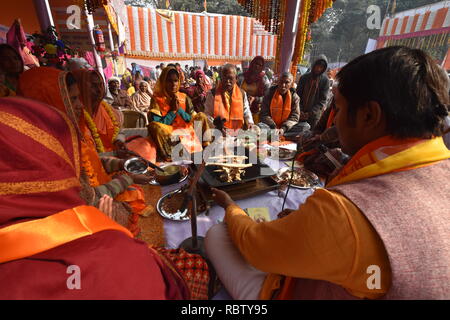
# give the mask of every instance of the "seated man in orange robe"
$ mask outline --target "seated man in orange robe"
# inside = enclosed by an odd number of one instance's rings
[[[264,97],[260,113],[260,123],[257,125],[264,129],[277,129],[280,136],[292,129],[296,132],[299,131],[294,129],[299,120],[300,110],[299,103],[300,105],[300,99],[292,87],[293,81],[293,76],[287,72],[282,74],[277,85],[269,89],[267,95]]]
[[[237,82],[236,66],[227,63],[222,69],[221,81],[217,88],[211,90],[207,95],[205,105],[205,112],[208,117],[211,125],[215,119],[219,118],[224,120],[224,127],[234,131],[251,127],[254,125],[253,119],[245,92],[238,87]]]

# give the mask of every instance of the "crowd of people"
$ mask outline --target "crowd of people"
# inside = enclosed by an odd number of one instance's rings
[[[0,48],[0,138],[4,146],[0,164],[0,283],[0,298],[39,298],[174,299],[207,298],[208,268],[193,285],[174,259],[185,252],[167,254],[167,249],[150,247],[133,238],[138,234],[137,219],[147,205],[142,186],[150,181],[150,176],[124,173],[124,162],[132,154],[138,154],[152,162],[169,162],[173,160],[173,148],[179,141],[189,153],[200,152],[214,140],[208,129],[215,128],[228,135],[241,130],[274,130],[280,136],[298,143],[301,152],[296,159],[327,180],[325,188],[316,190],[301,207],[280,212],[278,220],[256,224],[224,191],[213,189],[213,198],[225,211],[224,222],[211,228],[206,239],[207,256],[224,286],[234,299],[338,299],[361,298],[422,299],[449,298],[450,262],[448,181],[450,177],[449,152],[442,137],[449,131],[449,79],[425,52],[404,47],[389,47],[358,57],[341,69],[334,79],[329,79],[327,58],[321,55],[311,65],[310,70],[295,84],[295,76],[288,72],[274,76],[262,57],[255,57],[244,71],[229,63],[217,68],[181,67],[179,63],[159,64],[150,78],[144,77],[140,67],[134,63],[122,78],[112,77],[105,82],[101,73],[87,68],[64,70],[38,66],[25,71],[22,59],[13,47],[2,44]],[[134,110],[147,118],[148,135],[144,137],[126,137],[123,132],[124,110]],[[79,265],[83,271],[83,290],[65,290],[68,265]],[[367,267],[372,265],[381,268],[381,283],[375,289],[367,286]],[[320,151],[327,147],[341,164],[338,168]],[[206,265],[202,257],[190,254],[190,258]],[[194,123],[200,123],[201,135],[195,128]]]
[[[158,64],[148,76],[143,76],[142,68],[134,63],[122,79],[115,77],[108,79],[108,87],[104,100],[118,111],[131,110],[142,114],[148,125],[148,143],[146,149],[155,148],[151,158],[146,159],[152,161],[170,161],[171,157],[173,132],[183,128],[185,134],[193,137],[189,138],[179,138],[188,149],[197,151],[211,142],[207,133],[210,128],[230,130],[276,130],[279,136],[294,140],[301,138],[314,141],[313,130],[324,112],[332,103],[331,85],[333,80],[327,76],[327,59],[321,55],[313,64],[310,71],[302,76],[299,82],[295,84],[295,77],[288,72],[275,76],[262,56],[253,59],[243,71],[237,66],[228,64],[218,67],[183,67],[178,63]],[[207,136],[196,137],[192,134],[193,124],[196,120],[202,122],[202,133]],[[323,120],[331,128],[334,112],[325,112],[328,118]]]

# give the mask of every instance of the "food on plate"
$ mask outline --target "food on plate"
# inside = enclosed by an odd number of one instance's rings
[[[292,175],[292,185],[299,187],[309,188],[317,184],[318,178],[315,174],[306,170],[301,168],[294,169],[293,176],[291,169],[287,170],[283,170],[278,176],[279,183],[285,184],[289,183]]]
[[[159,175],[164,176],[168,176],[176,174],[180,171],[180,167],[179,166],[171,165],[169,166],[161,168],[165,171],[156,170],[156,174]]]
[[[222,167],[219,169],[213,171],[215,172],[219,172],[220,174],[219,179],[223,182],[227,182],[242,181],[242,176],[245,175],[245,171],[243,168],[237,167]]]
[[[177,192],[166,197],[162,203],[162,209],[165,213],[170,214],[174,214],[180,211],[182,205],[184,200],[185,194],[181,192]]]
[[[215,166],[218,168],[213,171],[219,174],[219,179],[223,182],[227,182],[242,181],[243,176],[245,175],[245,168],[249,168],[253,165],[250,163],[246,164],[243,162],[249,158],[245,156],[227,155],[222,156],[212,157],[211,156],[205,166]]]
[[[189,173],[189,168],[186,166],[180,166],[172,165],[174,166],[162,167],[165,171],[163,172],[156,170],[152,169],[147,173],[152,179],[151,184],[156,185],[154,184],[166,185],[179,182],[184,181]]]
[[[185,202],[186,189],[182,188],[171,193],[163,197],[160,204],[158,204],[158,211],[163,217],[175,220],[187,220],[190,216],[190,212],[186,209],[190,209],[189,202],[185,203],[186,205],[182,213],[181,211],[184,200]],[[209,207],[203,198],[197,192],[196,197],[196,203],[197,213],[205,212]]]

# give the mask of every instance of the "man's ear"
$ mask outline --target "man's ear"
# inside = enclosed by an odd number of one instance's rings
[[[368,101],[364,107],[360,109],[361,113],[361,121],[360,123],[364,125],[367,129],[373,130],[374,129],[378,129],[385,126],[385,121],[384,114],[378,102],[374,101]]]

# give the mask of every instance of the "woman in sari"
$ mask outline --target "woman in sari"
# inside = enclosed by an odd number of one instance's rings
[[[147,113],[149,110],[150,106],[151,98],[153,94],[148,83],[148,82],[142,80],[139,84],[139,89],[136,93],[135,92],[131,98],[133,107],[134,110],[143,113]]]
[[[124,136],[120,132],[121,128],[119,116],[120,111],[115,109],[103,99],[106,93],[106,89],[102,77],[99,72],[94,70],[80,69],[72,72],[77,82],[80,93],[80,98],[83,104],[85,112],[84,115],[88,126],[93,136],[96,143],[96,148],[99,153],[110,152],[117,148],[124,143]]]
[[[251,62],[247,71],[246,71],[239,76],[238,82],[241,89],[245,91],[249,100],[251,112],[255,117],[260,111],[263,99],[267,91],[270,87],[270,82],[265,74],[264,69],[265,61],[263,57],[257,55]],[[257,124],[258,120],[259,119],[255,119]]]
[[[195,76],[196,83],[185,88],[180,89],[180,91],[187,94],[192,101],[194,108],[195,112],[204,112],[205,108],[206,96],[209,90],[213,87],[209,84],[207,82],[205,73],[201,70],[196,70],[194,78]]]
[[[182,145],[190,154],[202,151],[202,145],[199,139],[196,135],[193,128],[196,121],[200,123],[203,135],[209,129],[207,117],[204,113],[196,113],[193,108],[191,99],[186,94],[179,92],[180,84],[180,77],[176,67],[166,67],[163,71],[157,82],[152,99],[151,104],[150,111],[148,115],[149,121],[149,135],[157,146],[158,155],[165,161],[171,160],[173,143],[172,136],[179,136]],[[206,136],[203,146],[207,145],[210,139]]]
[[[65,114],[46,104],[22,98],[9,98],[0,98],[0,136],[2,148],[6,155],[0,158],[0,249],[0,299],[190,299],[190,294],[185,281],[176,266],[159,253],[142,242],[134,239],[129,231],[112,220],[97,208],[87,205],[80,195],[80,182],[81,162],[77,129]]]
[[[67,114],[75,124],[81,138],[81,165],[84,173],[81,177],[85,192],[88,196],[88,204],[94,204],[105,194],[115,199],[114,219],[121,224],[130,228],[135,235],[139,232],[137,225],[138,214],[145,208],[144,194],[141,188],[133,184],[141,184],[149,181],[148,177],[139,175],[123,174],[112,175],[123,169],[123,160],[110,158],[99,158],[97,147],[95,133],[90,130],[85,117],[86,113],[79,99],[79,90],[75,79],[71,73],[48,67],[40,67],[29,70],[22,74],[19,83],[19,92],[24,96],[50,105]],[[73,92],[70,95],[69,89]],[[90,191],[94,187],[94,192]],[[129,214],[131,210],[133,214]]]
[[[95,138],[96,148],[99,153],[112,151],[116,151],[116,156],[125,158],[129,157],[129,149],[148,160],[154,162],[156,161],[156,147],[148,138],[139,136],[129,137],[129,139],[125,139],[125,135],[120,131],[121,127],[118,114],[122,114],[120,110],[115,109],[102,98],[105,94],[105,86],[100,74],[96,71],[84,70],[78,70],[73,72],[78,84],[80,92],[80,97],[86,111],[85,118],[88,124],[89,129]]]

